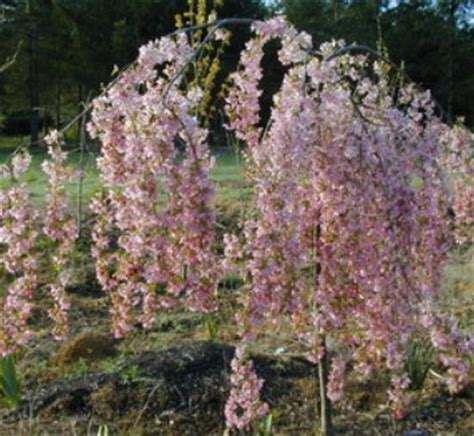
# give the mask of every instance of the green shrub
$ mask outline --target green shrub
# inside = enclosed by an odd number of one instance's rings
[[[1,399],[3,404],[7,407],[12,408],[16,408],[20,399],[20,383],[17,375],[15,357],[12,355],[0,358],[0,390],[2,395]]]
[[[411,381],[410,388],[412,390],[420,390],[423,386],[429,370],[432,364],[433,348],[428,340],[415,340],[411,342],[405,367]]]

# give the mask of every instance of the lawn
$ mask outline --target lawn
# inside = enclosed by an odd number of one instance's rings
[[[211,150],[216,159],[216,163],[211,173],[211,178],[216,184],[217,202],[226,204],[248,197],[251,191],[243,177],[243,165],[240,157],[228,147],[223,147]],[[36,147],[30,150],[33,158],[32,165],[24,177],[24,181],[28,184],[33,200],[39,205],[44,198],[47,187],[47,178],[41,168],[41,163],[47,156],[46,149],[42,147]],[[99,153],[95,152],[84,153],[82,164],[86,175],[83,182],[83,203],[87,204],[92,196],[97,192],[101,185],[98,170],[96,166],[96,158]],[[18,137],[0,137],[0,164],[4,163],[19,144],[26,143],[28,138]],[[81,168],[81,152],[75,149],[70,151],[69,158],[70,163],[76,168]],[[67,188],[73,204],[77,204],[78,190],[78,182],[71,182]],[[0,181],[0,187],[5,185],[6,181]]]

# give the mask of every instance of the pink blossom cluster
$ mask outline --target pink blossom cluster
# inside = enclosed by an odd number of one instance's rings
[[[318,361],[325,352],[321,338],[331,335],[347,347],[355,367],[367,373],[370,369],[385,366],[394,374],[389,396],[396,411],[405,410],[409,401],[405,393],[410,381],[403,372],[408,346],[420,323],[420,316],[442,291],[442,272],[452,240],[446,217],[452,198],[449,188],[449,168],[445,167],[447,145],[457,141],[459,154],[466,154],[466,129],[448,127],[437,118],[430,94],[419,90],[411,84],[401,84],[395,96],[385,68],[365,55],[335,54],[344,42],[325,43],[316,52],[306,34],[299,34],[280,17],[253,26],[256,35],[242,51],[240,69],[232,75],[233,86],[227,100],[228,127],[248,146],[249,178],[254,184],[257,215],[245,223],[243,257],[245,261],[244,277],[250,277],[250,289],[243,297],[243,309],[238,318],[245,339],[290,318],[297,335],[306,344],[308,356]],[[259,83],[263,76],[261,61],[265,44],[276,36],[283,41],[278,57],[288,68],[281,87],[274,97],[271,116],[265,129],[260,122]],[[465,351],[458,348],[454,358],[443,358],[449,373],[463,379],[468,365]],[[334,382],[331,388],[334,399],[340,398],[342,364],[336,360],[332,371]],[[374,74],[365,74],[370,67]]]
[[[431,337],[431,341],[438,354],[439,361],[447,368],[446,383],[448,391],[452,394],[462,391],[466,386],[469,381],[469,375],[470,367],[469,363],[465,358],[467,354],[474,352],[474,334],[467,338],[460,334],[458,323],[455,319],[435,313],[432,307],[428,306],[424,310],[420,321],[429,332]]]
[[[245,358],[245,346],[242,345],[236,348],[235,356],[231,363],[232,374],[230,378],[231,384],[231,391],[225,406],[225,410],[226,424],[228,428],[236,428],[240,430],[249,430],[254,421],[270,412],[268,405],[260,400],[260,395],[263,384],[263,380],[259,378],[254,371],[252,361]]]
[[[68,212],[68,200],[65,185],[74,175],[72,169],[66,164],[67,153],[62,150],[60,144],[60,138],[58,132],[53,130],[45,139],[49,145],[48,152],[51,160],[45,160],[42,164],[42,168],[48,177],[49,187],[46,197],[46,208],[43,225],[43,231],[45,235],[54,245],[54,252],[51,257],[56,273],[55,280],[48,285],[54,302],[53,306],[48,311],[50,318],[54,321],[53,336],[57,339],[63,338],[68,332],[67,314],[70,304],[65,289],[69,281],[70,272],[68,270],[69,259],[78,235],[77,225],[74,219]]]
[[[50,187],[46,200],[46,208],[43,220],[30,201],[30,196],[26,184],[21,182],[21,177],[28,170],[32,157],[25,151],[18,152],[12,157],[9,168],[3,168],[2,175],[11,179],[0,192],[0,265],[4,267],[9,285],[5,295],[2,299],[2,317],[0,321],[0,356],[16,353],[31,338],[32,332],[28,322],[34,307],[33,300],[34,294],[38,287],[38,262],[40,254],[37,245],[41,227],[45,236],[55,243],[56,248],[51,260],[57,275],[55,281],[49,285],[54,304],[48,312],[54,323],[53,334],[58,340],[67,333],[67,318],[66,313],[69,306],[65,291],[69,275],[66,267],[77,235],[76,223],[68,216],[66,191],[64,185],[72,174],[65,164],[66,154],[61,151],[58,142],[51,142],[57,133],[48,136],[50,143],[49,153],[52,159],[43,163],[42,167],[48,177]]]
[[[344,397],[345,391],[344,392],[345,384],[345,375],[347,363],[341,356],[337,356],[332,359],[331,364],[331,369],[329,373],[327,390],[327,394],[329,399],[334,402],[339,401]]]
[[[108,292],[114,289],[118,285],[113,276],[112,272],[115,262],[115,256],[111,247],[111,236],[113,229],[113,216],[107,194],[103,192],[94,197],[91,202],[90,207],[91,211],[97,216],[92,231],[92,239],[94,243],[92,247],[92,255],[96,261],[95,269],[97,278],[104,291]]]
[[[237,235],[225,234],[223,239],[224,245],[224,257],[222,267],[223,272],[231,272],[235,270],[235,265],[243,256],[242,246]]]
[[[403,419],[407,414],[409,409],[408,408],[410,404],[411,400],[410,396],[407,390],[411,382],[409,377],[407,373],[403,372],[400,374],[396,374],[392,375],[391,380],[391,387],[388,392],[388,395],[393,407],[394,411],[394,415],[396,419]]]
[[[281,62],[286,65],[303,60],[312,46],[311,37],[305,33],[298,33],[295,28],[289,26],[283,17],[278,17],[267,21],[257,21],[252,26],[258,37],[247,42],[245,50],[241,54],[240,69],[230,76],[234,86],[230,90],[226,98],[227,104],[226,109],[229,120],[228,127],[233,130],[238,138],[246,142],[249,147],[257,145],[263,130],[259,125],[260,119],[260,106],[259,101],[263,91],[258,86],[263,76],[263,72],[260,65],[264,54],[264,46],[272,39],[280,37],[283,47],[278,54]]]
[[[446,152],[443,158],[442,164],[450,170],[455,178],[453,195],[454,197],[452,206],[455,214],[455,237],[458,244],[474,244],[474,167],[472,164],[472,146],[474,143],[474,135],[460,125],[456,125],[451,129],[447,130],[444,135],[443,140],[445,144]]]
[[[453,207],[455,215],[455,232],[456,242],[459,244],[468,244],[472,245],[474,242],[474,189],[473,176],[468,180],[461,178],[455,181]]]
[[[12,174],[13,178],[18,179],[27,171],[31,164],[32,158],[29,153],[23,151],[19,153],[14,156],[11,163],[12,169]]]
[[[32,158],[27,152],[23,151],[13,156],[10,170],[3,173],[11,176],[11,184],[0,190],[0,266],[4,268],[9,284],[4,295],[0,295],[1,312],[0,323],[0,357],[15,353],[27,342],[31,335],[28,320],[32,312],[33,307],[32,298],[38,282],[37,270],[38,254],[35,249],[35,245],[38,234],[36,227],[37,213],[30,203],[28,190],[25,184],[20,182],[20,178],[28,168]]]
[[[158,310],[183,305],[191,310],[210,311],[216,308],[214,298],[218,275],[217,262],[213,251],[215,214],[211,202],[214,191],[209,179],[209,173],[212,163],[207,142],[208,131],[199,125],[197,111],[202,94],[199,88],[186,86],[184,79],[187,64],[193,56],[193,50],[187,35],[183,33],[170,37],[164,37],[141,48],[137,64],[123,74],[105,95],[95,100],[89,132],[102,142],[102,155],[98,163],[105,190],[93,200],[92,209],[97,215],[93,236],[98,279],[105,290],[111,294],[113,325],[115,336],[124,336],[137,322],[146,327],[152,325]],[[117,244],[110,243],[114,234],[118,237]]]

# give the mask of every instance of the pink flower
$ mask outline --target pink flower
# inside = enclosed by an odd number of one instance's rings
[[[12,161],[12,173],[14,178],[18,179],[26,172],[30,165],[32,159],[29,153],[25,151],[21,151],[13,156]]]
[[[410,381],[402,372],[411,338],[421,329],[431,333],[433,343],[446,358],[451,389],[459,389],[466,375],[468,346],[457,328],[448,329],[433,311],[442,289],[442,276],[451,238],[446,213],[452,202],[447,173],[455,168],[463,174],[462,194],[456,197],[459,243],[469,239],[465,224],[470,224],[468,193],[464,177],[472,172],[467,163],[472,135],[463,128],[446,126],[436,116],[430,95],[407,83],[400,88],[400,105],[394,104],[382,64],[373,62],[373,77],[364,74],[371,60],[365,55],[332,56],[345,42],[337,41],[324,44],[317,50],[321,58],[311,56],[311,40],[279,18],[254,24],[255,37],[249,41],[241,55],[240,68],[231,76],[232,86],[226,100],[229,129],[246,144],[247,175],[255,191],[254,214],[245,224],[243,243],[245,259],[243,276],[249,279],[242,298],[243,308],[238,317],[242,337],[254,337],[265,329],[273,329],[289,319],[308,356],[316,362],[325,351],[320,339],[326,335],[347,344],[355,367],[364,372],[384,366],[395,375],[388,395],[396,411],[407,411],[409,400],[406,390]],[[260,124],[260,82],[263,77],[261,61],[265,44],[274,37],[282,41],[279,60],[288,67],[281,87],[274,97],[272,110],[265,131]],[[331,375],[330,394],[335,401],[343,396],[342,362],[337,361]],[[230,255],[225,264],[228,268],[232,262]]]
[[[57,129],[53,129],[49,131],[49,132],[45,137],[44,139],[47,144],[51,146],[54,145],[59,145],[60,138],[60,134]]]
[[[331,369],[329,374],[328,385],[327,387],[328,391],[328,397],[332,402],[340,401],[344,396],[345,379],[346,361],[339,356],[334,358],[331,363]]]
[[[231,428],[236,428],[240,430],[249,430],[253,422],[257,419],[269,413],[269,406],[260,400],[260,393],[263,385],[263,381],[257,377],[254,371],[252,362],[245,359],[245,346],[238,346],[236,350],[235,356],[231,363],[232,372],[231,379],[231,391],[225,406],[226,427]]]
[[[0,317],[0,357],[15,353],[31,338],[31,330],[28,322],[33,309],[32,301],[38,285],[37,271],[38,263],[38,254],[35,249],[37,234],[37,221],[38,215],[30,203],[28,191],[25,185],[15,185],[0,189],[0,236],[3,246],[0,255],[0,266],[3,266],[6,272],[7,284],[4,296],[0,295],[0,300],[2,317]],[[27,165],[28,158],[24,157],[17,160],[15,155],[14,160],[16,167],[17,177]]]
[[[68,200],[65,185],[72,177],[74,173],[71,168],[66,165],[67,154],[61,150],[59,143],[59,135],[57,131],[51,131],[46,140],[50,145],[47,149],[51,159],[43,162],[42,169],[48,175],[49,189],[46,198],[46,210],[43,229],[44,233],[54,244],[55,250],[51,257],[57,269],[57,274],[53,282],[49,284],[53,305],[48,311],[50,318],[54,321],[53,336],[58,340],[64,337],[68,331],[67,313],[70,305],[65,289],[69,281],[68,264],[78,233],[76,222],[68,213]]]
[[[182,87],[182,78],[171,80],[194,53],[188,37],[185,33],[154,41],[141,48],[137,64],[122,74],[106,94],[95,100],[89,131],[102,142],[102,155],[98,162],[105,191],[93,201],[92,208],[97,215],[93,235],[97,276],[103,288],[111,295],[114,334],[122,336],[131,330],[137,321],[148,327],[152,326],[159,309],[180,305],[194,311],[210,312],[216,309],[215,294],[220,270],[218,261],[213,251],[215,216],[212,204],[214,189],[208,177],[212,162],[207,141],[208,131],[200,126],[196,110],[203,97],[203,91],[197,87]],[[118,248],[108,244],[113,231],[119,231]],[[177,137],[185,147],[184,154],[179,151]]]

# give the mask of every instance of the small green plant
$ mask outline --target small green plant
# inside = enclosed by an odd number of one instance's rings
[[[258,431],[259,436],[271,436],[273,433],[273,416],[270,412],[262,418],[259,427],[259,433]]]
[[[109,434],[109,430],[107,425],[105,424],[99,427],[97,434],[97,436],[108,436]]]
[[[119,372],[122,368],[125,362],[125,358],[123,355],[119,355],[121,356],[107,358],[100,362],[98,366],[99,370],[108,373],[112,373]]]
[[[138,382],[142,376],[142,372],[141,368],[135,365],[125,367],[121,369],[119,374],[121,381],[125,384],[133,384]]]
[[[74,364],[70,369],[68,372],[68,376],[72,378],[85,375],[85,374],[89,373],[91,369],[89,363],[86,359],[82,358],[78,358]]]
[[[411,343],[405,366],[405,369],[409,376],[411,381],[410,388],[412,390],[420,390],[423,386],[429,370],[432,364],[433,350],[432,345],[426,340],[415,340]]]
[[[206,318],[206,322],[205,323],[208,334],[211,341],[215,341],[218,339],[219,327],[217,320],[210,316]]]
[[[16,369],[16,363],[14,355],[11,355],[0,358],[0,389],[2,396],[2,403],[7,407],[12,408],[16,408],[20,400],[20,384]]]

